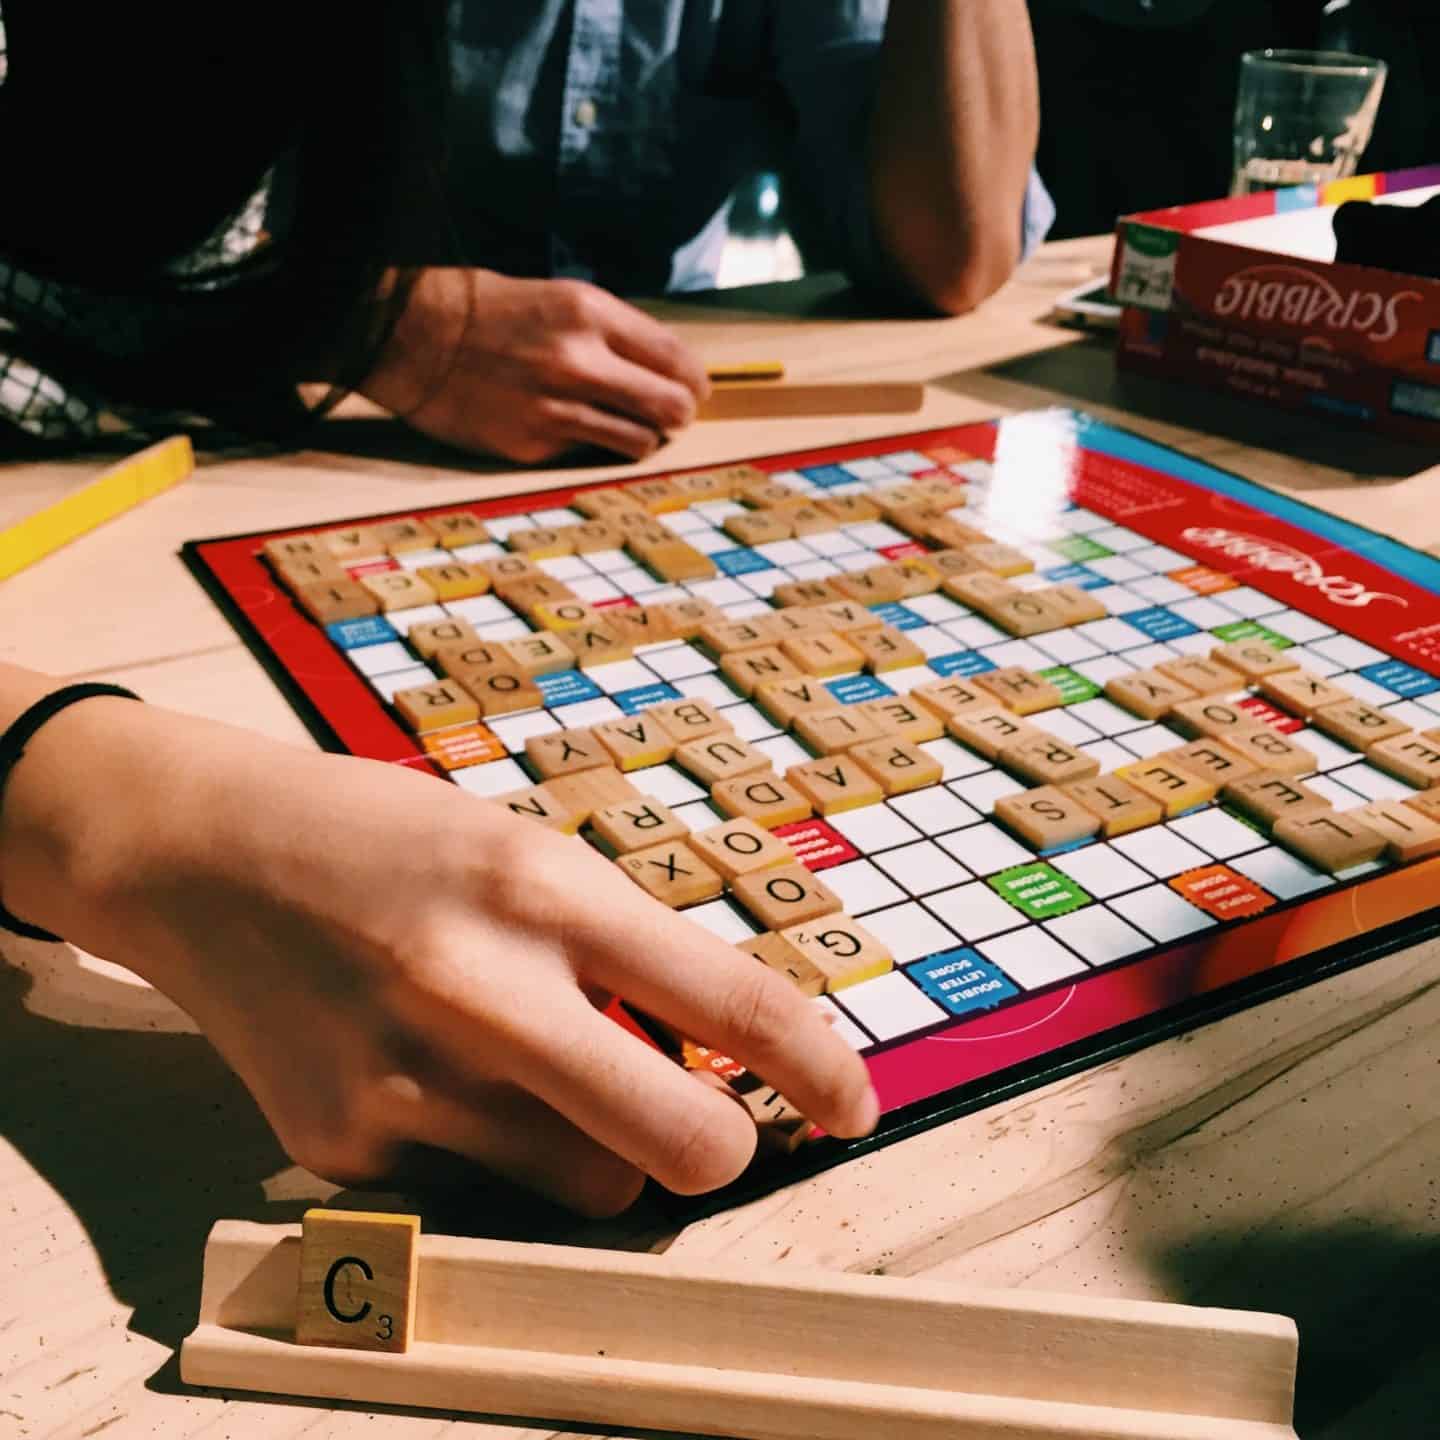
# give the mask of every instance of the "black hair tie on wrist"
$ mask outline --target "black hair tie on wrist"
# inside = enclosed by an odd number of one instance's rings
[[[101,683],[84,683],[64,687],[47,695],[23,712],[0,737],[0,804],[11,773],[23,754],[26,746],[43,725],[70,706],[87,699],[105,696],[141,700],[134,692],[116,685]],[[0,928],[25,938],[57,943],[62,938],[19,920],[0,904]]]

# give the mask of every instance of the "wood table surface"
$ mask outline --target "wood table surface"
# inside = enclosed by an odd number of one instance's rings
[[[1302,1334],[1298,1427],[1306,1440],[1369,1440],[1440,1435],[1440,951],[1427,943],[909,1140],[678,1232],[652,1204],[610,1225],[586,1227],[484,1188],[425,1217],[428,1229],[656,1249],[731,1264],[803,1264],[1007,1286],[1273,1310],[1296,1317]],[[554,1426],[197,1393],[180,1384],[174,1353],[196,1317],[204,1235],[218,1217],[287,1222],[334,1189],[289,1164],[246,1094],[181,1013],[133,978],[71,949],[0,940],[0,1440],[106,1435],[107,1440],[234,1440],[557,1435]],[[1425,452],[1224,399],[1115,374],[1107,340],[1056,324],[1053,297],[1107,268],[1108,238],[1047,245],[978,313],[952,321],[865,318],[839,284],[824,278],[655,306],[709,362],[776,357],[799,379],[924,380],[925,410],[915,417],[708,423],[681,435],[645,466],[582,469],[584,478],[659,471],[977,419],[1039,406],[1071,404],[1415,545],[1440,546],[1440,473]],[[448,502],[574,481],[576,469],[528,474],[428,450],[385,420],[361,415],[330,422],[324,450],[208,458],[188,482],[0,586],[0,657],[67,677],[110,677],[168,705],[311,744],[296,717],[176,557],[185,540]],[[0,526],[93,475],[95,460],[9,466],[0,471]]]

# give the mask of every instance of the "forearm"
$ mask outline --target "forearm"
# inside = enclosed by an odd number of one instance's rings
[[[1006,281],[1019,259],[1023,202],[1038,135],[1038,99],[1033,46],[1025,0],[898,0],[890,6],[869,140],[869,189],[877,238],[894,268],[911,289],[938,309],[952,313],[970,310]]]

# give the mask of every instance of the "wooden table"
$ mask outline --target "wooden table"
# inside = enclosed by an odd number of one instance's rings
[[[1440,1349],[1434,1317],[1440,1259],[1440,956],[1427,944],[927,1134],[676,1234],[653,1209],[591,1231],[494,1195],[427,1223],[472,1233],[656,1247],[732,1263],[802,1264],[1016,1286],[1277,1310],[1297,1316],[1302,1332],[1301,1433],[1311,1440],[1434,1435],[1440,1410]],[[332,1188],[289,1166],[246,1095],[180,1014],[133,978],[68,951],[5,939],[0,967],[0,1440],[106,1435],[106,1440],[312,1440],[554,1433],[415,1413],[363,1416],[296,1403],[229,1400],[180,1386],[173,1351],[195,1319],[203,1236],[216,1217],[287,1221]],[[1108,240],[1048,245],[978,314],[951,322],[852,319],[844,294],[822,280],[659,308],[710,361],[777,355],[797,378],[924,379],[926,409],[903,429],[960,422],[1040,405],[1073,404],[1415,544],[1440,544],[1439,474],[1415,451],[1326,430],[1308,434],[1290,417],[1115,376],[1106,344],[1047,320],[1053,296],[1105,268]],[[506,493],[535,485],[537,476],[431,454],[414,464],[390,427],[357,420],[334,430],[337,451],[211,460],[184,486],[14,578],[0,590],[0,656],[63,676],[110,676],[160,702],[309,744],[298,721],[175,556],[186,539]],[[902,428],[882,417],[697,426],[642,469],[660,470],[865,437]],[[0,485],[0,520],[66,493],[93,465],[12,466]]]

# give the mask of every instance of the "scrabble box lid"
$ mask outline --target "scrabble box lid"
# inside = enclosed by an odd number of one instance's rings
[[[1110,288],[1123,307],[1116,357],[1122,367],[1248,397],[1262,403],[1424,441],[1440,439],[1440,281],[1335,261],[1333,214],[1348,199],[1414,206],[1440,193],[1440,165],[1235,197],[1124,217],[1118,222]]]

